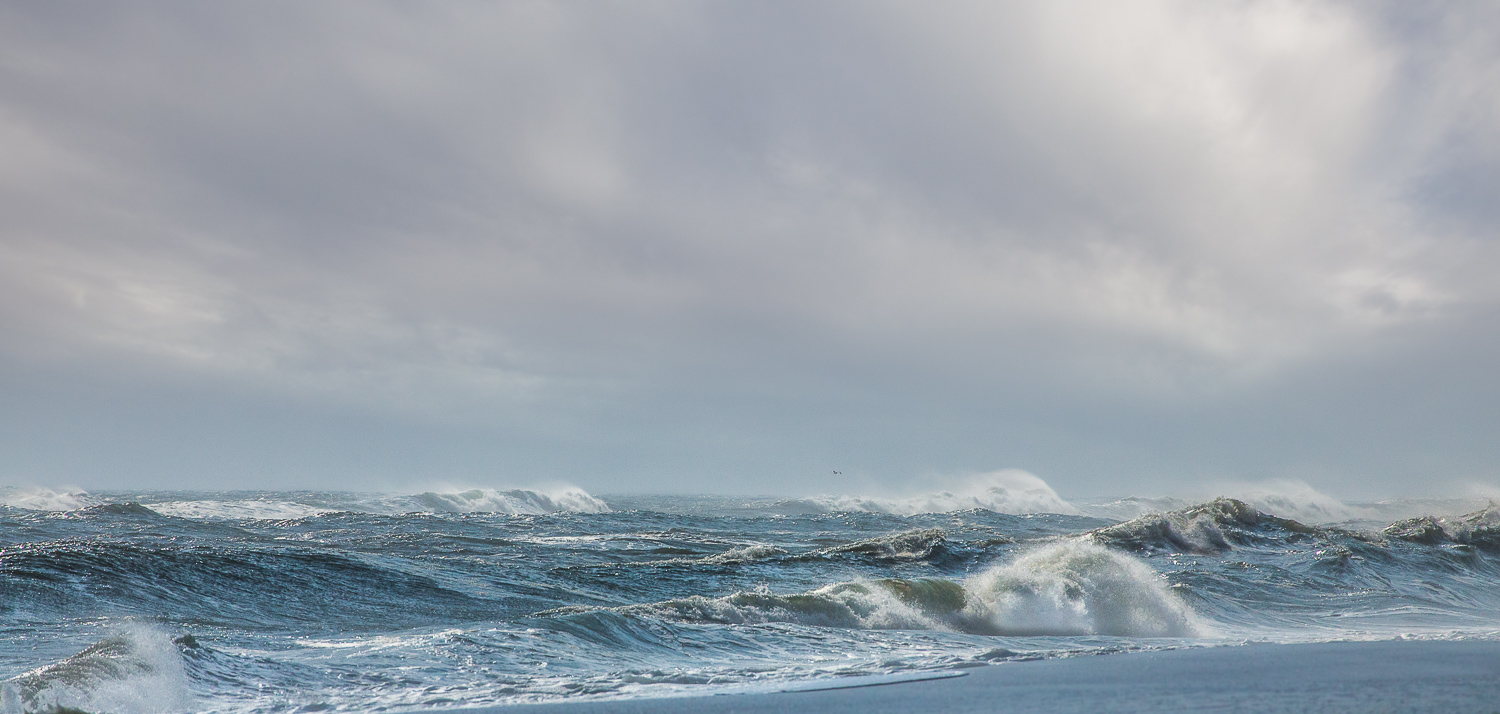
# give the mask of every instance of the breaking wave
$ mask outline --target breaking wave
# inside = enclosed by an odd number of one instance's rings
[[[1217,493],[1247,504],[1262,512],[1308,524],[1342,523],[1362,519],[1378,518],[1380,514],[1376,508],[1350,505],[1317,490],[1304,482],[1289,480],[1278,480],[1264,483],[1225,486]],[[1085,502],[1080,505],[1084,513],[1091,516],[1121,520],[1128,520],[1156,513],[1180,510],[1192,506],[1195,501],[1169,496],[1150,497],[1132,496],[1109,501]]]
[[[679,621],[733,624],[790,623],[813,626],[864,629],[941,630],[990,635],[1033,636],[1102,635],[1140,637],[1199,637],[1206,631],[1194,613],[1168,587],[1156,572],[1139,560],[1086,541],[1073,539],[1040,547],[961,582],[939,578],[894,578],[836,583],[797,594],[777,594],[764,587],[720,597],[691,596],[654,603],[611,608],[614,613]],[[540,613],[544,616],[565,616],[597,612],[594,608],[572,607]]]
[[[1080,506],[1085,515],[1113,520],[1123,521],[1149,514],[1179,509],[1188,506],[1191,502],[1172,497],[1146,497],[1133,496],[1113,500],[1085,503]]]
[[[1122,523],[1093,530],[1086,535],[1097,542],[1139,551],[1162,550],[1204,554],[1219,553],[1230,550],[1237,544],[1261,543],[1285,538],[1286,534],[1301,535],[1313,533],[1314,529],[1297,521],[1263,513],[1245,502],[1222,497],[1209,502],[1170,512],[1149,514]]]
[[[1083,540],[1068,540],[1032,551],[970,579],[968,589],[973,595],[968,613],[989,626],[989,633],[1015,635],[1101,635],[1147,637],[1198,637],[1206,632],[1191,609],[1170,590],[1160,576],[1142,561]]]
[[[1425,516],[1400,521],[1392,524],[1381,532],[1386,536],[1406,541],[1428,545],[1448,543],[1494,548],[1500,548],[1500,504],[1491,502],[1487,508],[1456,518]]]
[[[0,489],[0,504],[14,508],[39,511],[72,511],[100,504],[100,502],[82,489],[70,488],[54,489],[42,487]]]
[[[1343,522],[1373,516],[1374,512],[1370,509],[1348,505],[1333,497],[1318,491],[1303,481],[1278,480],[1266,483],[1241,487],[1230,491],[1237,499],[1247,503],[1261,511],[1305,523],[1323,524]]]
[[[3,704],[5,713],[49,712],[53,713],[98,711],[122,713],[191,710],[193,702],[183,667],[179,646],[197,646],[189,637],[174,641],[165,634],[138,624],[122,634],[102,640],[63,660],[22,674],[5,681],[3,687]]]
[[[1077,515],[1082,512],[1074,505],[1064,500],[1042,479],[1026,471],[1010,469],[975,476],[953,491],[947,490],[904,498],[885,498],[846,496],[821,496],[782,502],[792,510],[802,512],[876,512],[907,516],[925,513],[941,513],[977,509],[1009,514],[1025,514],[1048,513]]]
[[[850,555],[889,560],[923,560],[931,558],[942,549],[946,541],[946,533],[940,529],[920,529],[858,541],[844,545],[833,546],[817,550],[803,557],[820,557]]]
[[[547,492],[522,489],[505,490],[477,489],[454,493],[425,492],[414,497],[424,508],[434,513],[493,513],[539,515],[564,512],[593,513],[606,513],[611,511],[610,507],[603,501],[576,487],[566,487]]]
[[[287,520],[310,517],[333,512],[329,509],[286,501],[240,500],[231,501],[198,500],[152,503],[148,508],[163,515],[196,520]]]

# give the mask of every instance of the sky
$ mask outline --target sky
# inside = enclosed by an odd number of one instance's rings
[[[869,493],[1011,467],[1037,474],[1061,494],[1166,494],[1207,483],[1292,479],[1337,496],[1369,498],[1500,489],[1500,6],[1492,2],[1155,1],[975,2],[66,2],[0,4],[0,483],[132,488],[412,490],[435,482],[495,487],[568,482],[595,492]]]

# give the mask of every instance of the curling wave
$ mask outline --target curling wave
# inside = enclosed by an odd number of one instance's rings
[[[1225,552],[1237,545],[1257,544],[1274,541],[1295,540],[1296,536],[1312,534],[1317,530],[1296,521],[1264,513],[1242,501],[1222,497],[1209,502],[1170,512],[1149,514],[1122,523],[1093,530],[1086,535],[1097,542],[1139,551],[1163,550],[1208,554]]]
[[[1141,561],[1090,542],[1074,539],[1045,545],[961,582],[937,578],[893,578],[835,583],[802,593],[778,594],[764,588],[718,597],[695,596],[608,609],[618,614],[680,621],[731,624],[789,623],[837,628],[942,630],[991,635],[1036,636],[1101,635],[1143,637],[1197,637],[1205,631],[1192,610],[1171,591],[1157,573]],[[597,612],[598,608],[570,607],[539,613],[543,616],[571,616]]]
[[[175,642],[162,633],[143,626],[137,626],[124,633],[102,640],[63,660],[22,674],[5,681],[3,685],[4,710],[8,713],[105,711],[127,713],[138,712],[182,711],[192,708],[192,699],[178,646],[196,646],[189,637]]]

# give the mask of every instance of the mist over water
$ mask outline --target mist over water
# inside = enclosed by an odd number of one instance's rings
[[[657,696],[787,684],[808,679],[980,666],[1020,659],[1128,650],[1353,639],[1500,638],[1500,510],[1481,497],[1344,504],[1297,482],[1242,487],[1203,501],[1173,496],[1064,499],[1032,473],[1009,471],[962,478],[935,490],[902,496],[828,495],[807,498],[596,495],[574,488],[486,488],[404,494],[329,492],[89,492],[64,487],[0,491],[0,624],[4,711],[181,711],[266,712],[450,706],[587,697]]]

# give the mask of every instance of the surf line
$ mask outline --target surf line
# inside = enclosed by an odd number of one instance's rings
[[[764,689],[756,688],[721,693],[724,694],[743,694],[773,692],[795,693],[872,687],[914,682],[946,679],[966,676],[968,672],[959,670],[945,670],[941,671],[914,672],[893,674],[842,677],[829,679],[816,679],[771,686]]]

